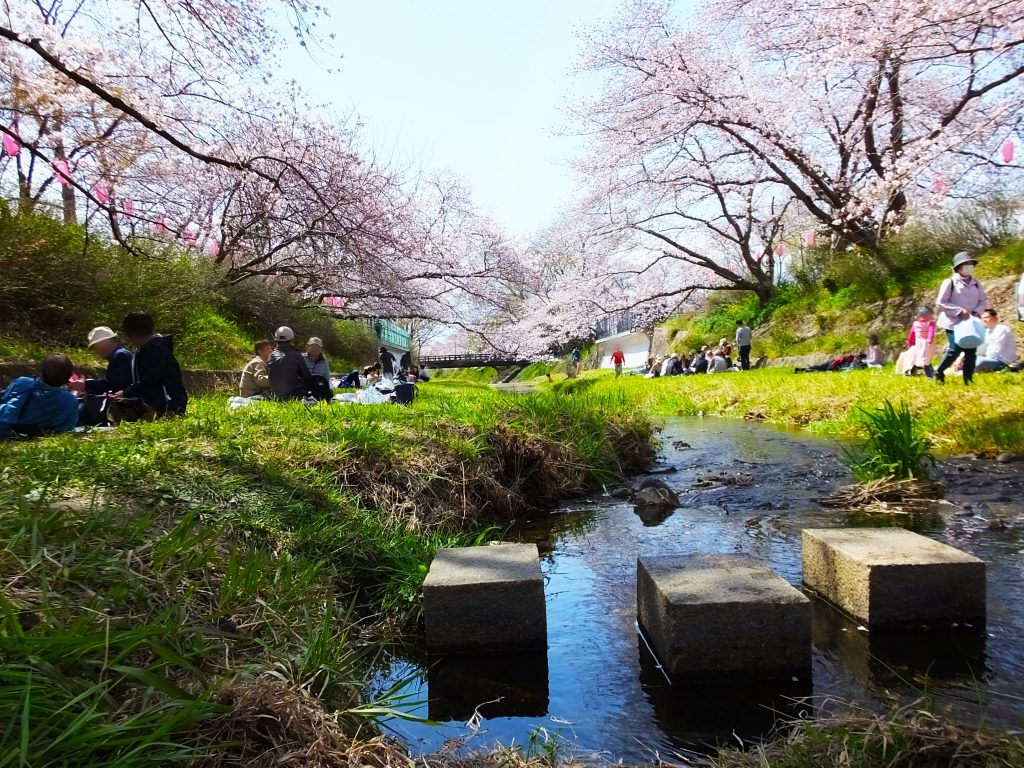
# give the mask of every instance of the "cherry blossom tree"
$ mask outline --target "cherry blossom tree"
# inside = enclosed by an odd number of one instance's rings
[[[1000,145],[1017,132],[1022,117],[1021,76],[1024,72],[1024,4],[1018,0],[945,1],[891,0],[868,4],[851,0],[723,0],[697,9],[689,26],[676,23],[671,4],[631,3],[617,26],[592,38],[587,66],[606,74],[609,85],[584,114],[596,137],[597,196],[629,197],[634,203],[611,211],[619,224],[640,230],[694,262],[703,260],[678,249],[679,239],[663,236],[681,220],[705,224],[718,237],[722,221],[751,217],[763,223],[790,200],[818,227],[831,233],[834,247],[858,246],[881,259],[878,246],[888,231],[903,224],[915,195],[932,194],[932,180],[940,176],[949,191],[974,182],[979,175],[1007,169],[998,152]],[[702,244],[697,250],[713,274],[724,252]],[[741,249],[738,255],[751,278],[751,263]]]

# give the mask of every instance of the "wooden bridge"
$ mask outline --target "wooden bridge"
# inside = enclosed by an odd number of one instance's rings
[[[490,367],[499,368],[507,368],[511,367],[524,368],[532,363],[532,361],[512,358],[507,356],[480,354],[457,354],[448,355],[420,356],[417,360],[418,364],[433,369]]]

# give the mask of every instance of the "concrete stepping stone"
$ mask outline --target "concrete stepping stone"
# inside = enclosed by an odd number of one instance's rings
[[[637,602],[640,627],[671,681],[677,684],[704,682],[786,680],[811,674],[811,616],[809,599],[756,559],[745,555],[706,554],[698,555],[643,556],[637,560]]]
[[[950,546],[902,528],[851,528],[847,529],[803,529],[803,580],[806,586],[869,628],[895,628],[926,624],[941,624],[964,620],[984,620],[986,590],[984,561]]]
[[[543,576],[540,568],[538,547],[534,544],[499,544],[487,546],[441,549],[437,551],[423,585],[424,615],[427,648],[430,654],[529,647],[546,647],[546,613]]]

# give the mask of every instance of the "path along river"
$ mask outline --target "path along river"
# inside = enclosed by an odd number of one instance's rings
[[[1024,466],[963,458],[942,462],[939,479],[947,486],[947,501],[926,517],[889,516],[857,519],[820,507],[820,497],[851,481],[834,442],[751,422],[693,418],[668,420],[663,431],[660,464],[680,471],[661,476],[683,499],[684,507],[669,513],[638,516],[631,504],[602,495],[574,502],[541,519],[528,521],[510,537],[539,544],[545,577],[548,618],[548,652],[428,662],[415,647],[391,658],[374,686],[380,691],[403,679],[408,713],[443,721],[440,726],[392,721],[387,725],[416,752],[483,749],[498,743],[530,746],[554,739],[563,751],[614,760],[643,761],[704,753],[723,740],[756,740],[768,731],[778,710],[787,714],[837,706],[835,699],[883,710],[928,694],[966,721],[1020,729],[1024,720]],[[636,629],[635,573],[637,555],[710,552],[747,553],[762,560],[793,585],[801,584],[800,530],[804,527],[901,524],[983,558],[988,564],[988,625],[884,637],[869,634],[821,601],[813,602],[813,678],[781,691],[750,688],[681,690],[669,687]],[[793,695],[812,694],[812,698],[794,703]]]

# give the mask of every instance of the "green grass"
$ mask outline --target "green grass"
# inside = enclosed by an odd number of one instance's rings
[[[794,374],[790,369],[765,369],[739,373],[651,379],[625,377],[615,380],[608,371],[586,372],[579,380],[556,383],[553,390],[565,393],[585,393],[587,397],[617,397],[637,405],[656,416],[709,415],[763,420],[805,428],[815,433],[853,438],[866,435],[857,408],[878,408],[887,400],[905,402],[917,425],[941,453],[1024,450],[1024,377],[1012,374],[988,374],[976,377],[974,387],[965,387],[953,377],[944,387],[924,378],[895,376],[891,368],[837,373]]]
[[[358,700],[374,657],[393,631],[417,619],[422,579],[436,547],[480,543],[496,535],[514,517],[641,468],[653,455],[651,426],[632,406],[606,397],[569,399],[550,393],[512,397],[466,381],[426,384],[414,406],[339,406],[265,403],[229,413],[224,397],[196,397],[186,417],[95,433],[0,444],[0,662],[0,765],[166,765],[187,762],[206,749],[232,754],[219,740],[248,719],[239,702],[268,706],[252,689],[273,684],[289,706],[341,711],[345,733],[355,733],[368,716],[388,709]]]

